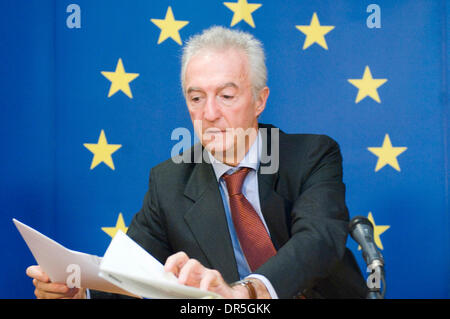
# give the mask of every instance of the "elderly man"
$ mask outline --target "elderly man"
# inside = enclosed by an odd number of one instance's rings
[[[342,160],[338,145],[330,138],[322,135],[286,134],[272,126],[258,123],[258,118],[265,108],[269,93],[264,54],[261,43],[250,34],[218,27],[213,27],[190,39],[183,50],[181,79],[184,96],[195,131],[201,142],[179,156],[164,162],[151,169],[149,187],[141,211],[134,216],[127,234],[151,254],[165,264],[165,270],[176,275],[180,283],[216,292],[227,298],[287,298],[298,297],[315,298],[366,297],[366,287],[360,271],[350,251],[346,248],[348,213],[345,202],[345,187],[342,181]],[[35,293],[39,298],[86,297],[85,290],[69,290],[67,286],[50,282],[37,265],[26,269],[36,288]],[[91,297],[105,297],[103,293],[91,291]],[[271,163],[262,160],[262,154],[270,154]],[[263,171],[269,164],[276,169]]]

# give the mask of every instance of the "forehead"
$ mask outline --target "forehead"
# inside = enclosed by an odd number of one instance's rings
[[[238,85],[248,81],[248,60],[246,55],[242,50],[234,49],[227,49],[225,50],[204,50],[199,52],[191,58],[186,68],[185,78],[187,90],[190,86],[201,87],[217,87],[222,86],[227,83],[235,83]]]

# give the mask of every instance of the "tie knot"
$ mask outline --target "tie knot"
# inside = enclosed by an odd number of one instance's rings
[[[244,167],[231,174],[225,174],[222,176],[226,184],[229,196],[235,195],[241,193],[242,186],[246,176],[250,170],[250,168]]]

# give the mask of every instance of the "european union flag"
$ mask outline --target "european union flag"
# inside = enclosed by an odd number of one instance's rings
[[[35,262],[10,220],[15,217],[74,250],[102,255],[117,230],[125,230],[134,214],[140,209],[147,186],[149,169],[169,157],[175,142],[170,136],[175,128],[192,126],[180,86],[180,59],[182,46],[189,37],[214,24],[250,32],[264,43],[269,74],[270,98],[260,121],[273,123],[288,133],[317,133],[330,135],[340,144],[344,161],[344,181],[347,187],[346,200],[351,216],[364,215],[374,224],[375,240],[386,261],[387,298],[450,298],[449,141],[448,67],[449,37],[448,29],[449,5],[445,0],[433,1],[275,1],[263,0],[193,1],[100,0],[42,1],[1,1],[0,37],[2,112],[0,118],[1,154],[0,173],[1,241],[4,247],[0,281],[0,298],[32,298],[34,289],[25,268]],[[347,245],[354,253],[363,272],[367,276],[366,267],[356,243],[350,239]]]

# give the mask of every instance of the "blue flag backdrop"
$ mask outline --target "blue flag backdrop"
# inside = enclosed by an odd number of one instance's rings
[[[0,166],[1,253],[0,274],[0,298],[32,298],[34,288],[24,270],[35,261],[11,221],[13,216],[72,249],[102,256],[117,228],[126,229],[133,215],[140,209],[147,186],[150,168],[169,157],[176,140],[171,140],[171,132],[178,127],[192,128],[180,87],[180,67],[181,45],[192,35],[212,25],[220,25],[251,32],[265,44],[271,94],[260,121],[274,124],[287,132],[328,134],[340,143],[344,160],[344,181],[347,187],[347,203],[351,216],[362,215],[369,217],[375,226],[375,239],[386,260],[388,298],[450,298],[450,267],[448,106],[448,27],[449,7],[445,0],[386,1],[212,0],[131,1],[95,0],[21,1],[0,2],[1,109],[0,124],[1,147]],[[350,238],[348,242],[366,276],[364,262],[355,242]]]

